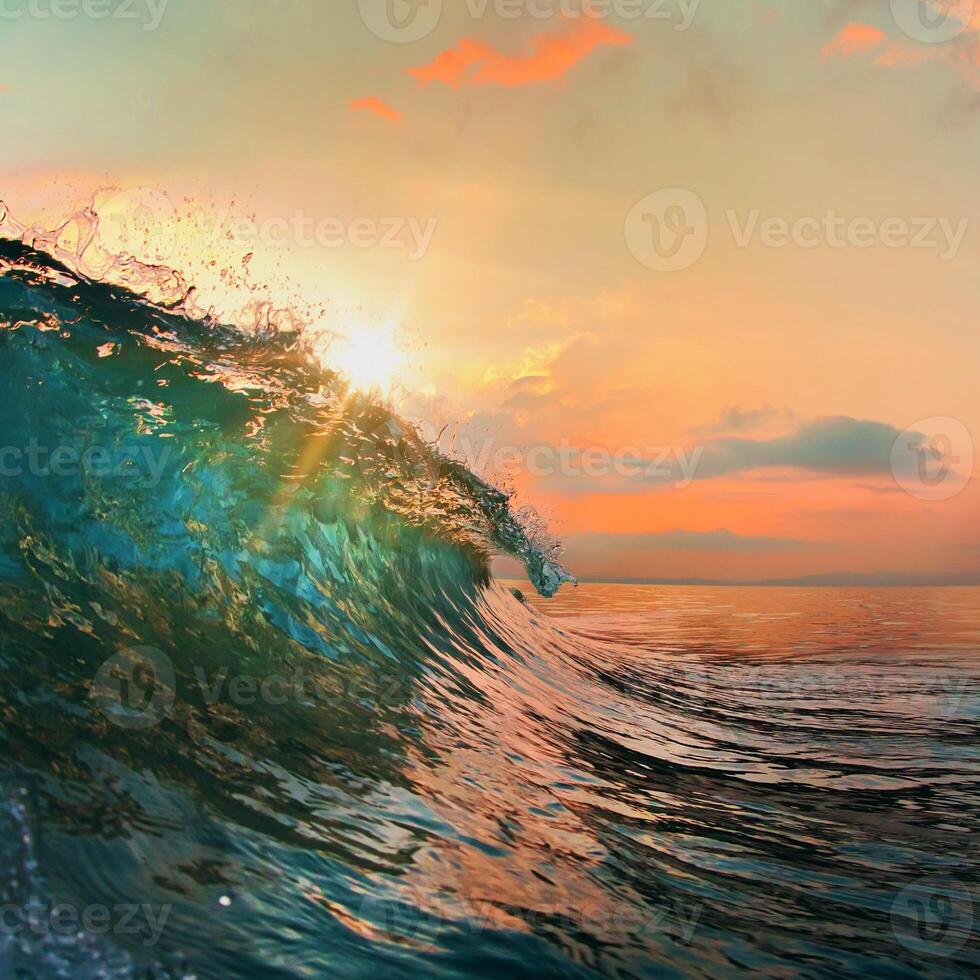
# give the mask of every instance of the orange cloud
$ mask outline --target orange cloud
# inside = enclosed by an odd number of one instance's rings
[[[575,22],[563,30],[540,34],[533,39],[532,53],[514,56],[505,55],[486,43],[463,38],[456,49],[448,49],[440,54],[429,64],[407,70],[421,84],[440,82],[456,89],[470,85],[496,85],[504,87],[514,87],[556,80],[564,75],[600,45],[632,45],[634,37],[630,34],[593,19],[587,18]]]
[[[872,26],[856,22],[851,22],[844,27],[833,40],[823,47],[821,53],[821,61],[826,62],[835,56],[844,57],[849,57],[859,53],[866,53],[872,50],[882,43],[885,38],[884,32]]]
[[[960,22],[963,26],[962,36],[949,44],[916,45],[891,41],[876,56],[874,65],[887,68],[911,68],[930,62],[941,62],[959,74],[962,78],[975,87],[980,87],[980,4],[970,23],[966,20],[968,12],[961,12]]]
[[[890,43],[875,60],[874,64],[883,67],[913,67],[928,61],[935,60],[936,54],[924,46],[915,47],[909,46],[903,47],[895,43]]]
[[[402,112],[388,105],[378,98],[372,96],[350,101],[350,108],[354,111],[367,111],[391,122],[398,123],[404,118]]]
[[[835,57],[843,58],[874,53],[874,65],[885,68],[909,68],[935,61],[944,63],[974,85],[980,87],[980,41],[977,37],[980,26],[980,4],[969,20],[965,19],[969,16],[966,12],[959,18],[962,28],[962,38],[957,43],[926,45],[888,39],[884,32],[872,26],[852,21],[830,42],[821,49],[821,61],[826,62]]]

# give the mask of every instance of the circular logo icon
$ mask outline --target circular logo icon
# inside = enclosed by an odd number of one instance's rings
[[[137,188],[116,194],[99,207],[99,238],[104,249],[112,255],[131,257],[144,264],[157,265],[165,264],[173,255],[177,240],[177,212],[167,195],[155,189]]]
[[[175,701],[175,676],[172,662],[163,652],[155,648],[142,646],[122,650],[104,662],[95,676],[93,695],[101,710],[110,721],[124,728],[142,730],[154,727],[170,714]]]
[[[657,272],[673,272],[691,268],[702,256],[708,244],[708,216],[704,203],[698,195],[686,188],[666,188],[648,195],[635,204],[627,217],[624,229],[625,239],[631,253],[644,266]]]
[[[369,30],[379,38],[385,41],[395,43],[412,43],[427,37],[438,25],[442,11],[442,0],[358,0],[362,20]]]
[[[974,463],[974,451],[972,437],[962,422],[948,417],[933,417],[916,423],[901,434],[894,444],[891,455],[891,468],[897,483],[910,494],[922,500],[939,501],[950,499],[960,493],[972,478]]]
[[[899,28],[910,38],[921,43],[934,44],[947,43],[961,34],[970,26],[976,7],[976,0],[891,0],[892,15]]]
[[[893,902],[890,915],[893,934],[900,944],[912,952],[939,957],[948,957],[962,949],[970,939],[974,921],[973,901],[969,890],[960,881],[923,879],[904,888]]]

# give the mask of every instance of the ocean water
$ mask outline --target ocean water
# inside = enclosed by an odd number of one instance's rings
[[[980,785],[980,590],[699,589],[569,584],[555,552],[497,490],[426,447],[405,424],[308,360],[299,337],[273,330],[245,334],[87,279],[29,242],[0,241],[0,941],[0,977],[502,977],[975,976],[980,970],[977,936]],[[494,581],[487,568],[496,553],[521,559],[533,586]]]

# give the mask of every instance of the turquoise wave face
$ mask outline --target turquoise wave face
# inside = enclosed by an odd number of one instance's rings
[[[569,577],[548,552],[534,544],[510,510],[507,496],[424,444],[406,424],[379,405],[348,390],[342,380],[312,364],[303,353],[301,336],[268,330],[252,335],[175,315],[122,289],[84,280],[46,255],[14,242],[0,242],[0,320],[7,398],[0,417],[8,437],[0,463],[8,503],[23,521],[38,521],[62,545],[90,546],[124,566],[175,570],[192,580],[218,571],[237,582],[259,567],[275,581],[288,565],[297,576],[311,550],[327,561],[338,543],[329,539],[342,527],[365,548],[371,539],[387,570],[400,560],[469,564],[481,577],[487,556],[498,551],[520,558],[542,594],[552,595]]]

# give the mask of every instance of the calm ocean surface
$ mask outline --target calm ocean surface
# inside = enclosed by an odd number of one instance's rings
[[[59,936],[49,922],[0,946],[3,976],[226,977],[737,977],[755,973],[791,977],[970,977],[980,970],[976,932],[980,795],[980,595],[977,590],[703,589],[588,585],[524,605],[500,584],[457,594],[421,631],[422,656],[396,658],[383,673],[349,675],[323,702],[245,706],[225,688],[206,707],[179,663],[174,712],[151,732],[120,731],[90,712],[70,677],[93,666],[19,663],[7,648],[3,688],[4,732],[41,785],[32,814],[15,798],[9,804],[7,901],[66,902],[73,908],[137,906],[140,932]],[[314,690],[338,677],[336,665],[311,657]],[[196,655],[211,684],[228,657]],[[262,675],[254,660],[241,673]]]
[[[604,656],[579,666],[602,686],[593,726],[579,734],[606,783],[596,808],[609,822],[615,852],[639,890],[696,924],[687,939],[669,931],[655,942],[657,969],[719,976],[754,968],[782,975],[968,976],[980,969],[977,935],[980,823],[980,589],[701,588],[585,584],[546,602],[527,592],[537,615],[547,616],[570,645],[601,643]]]

